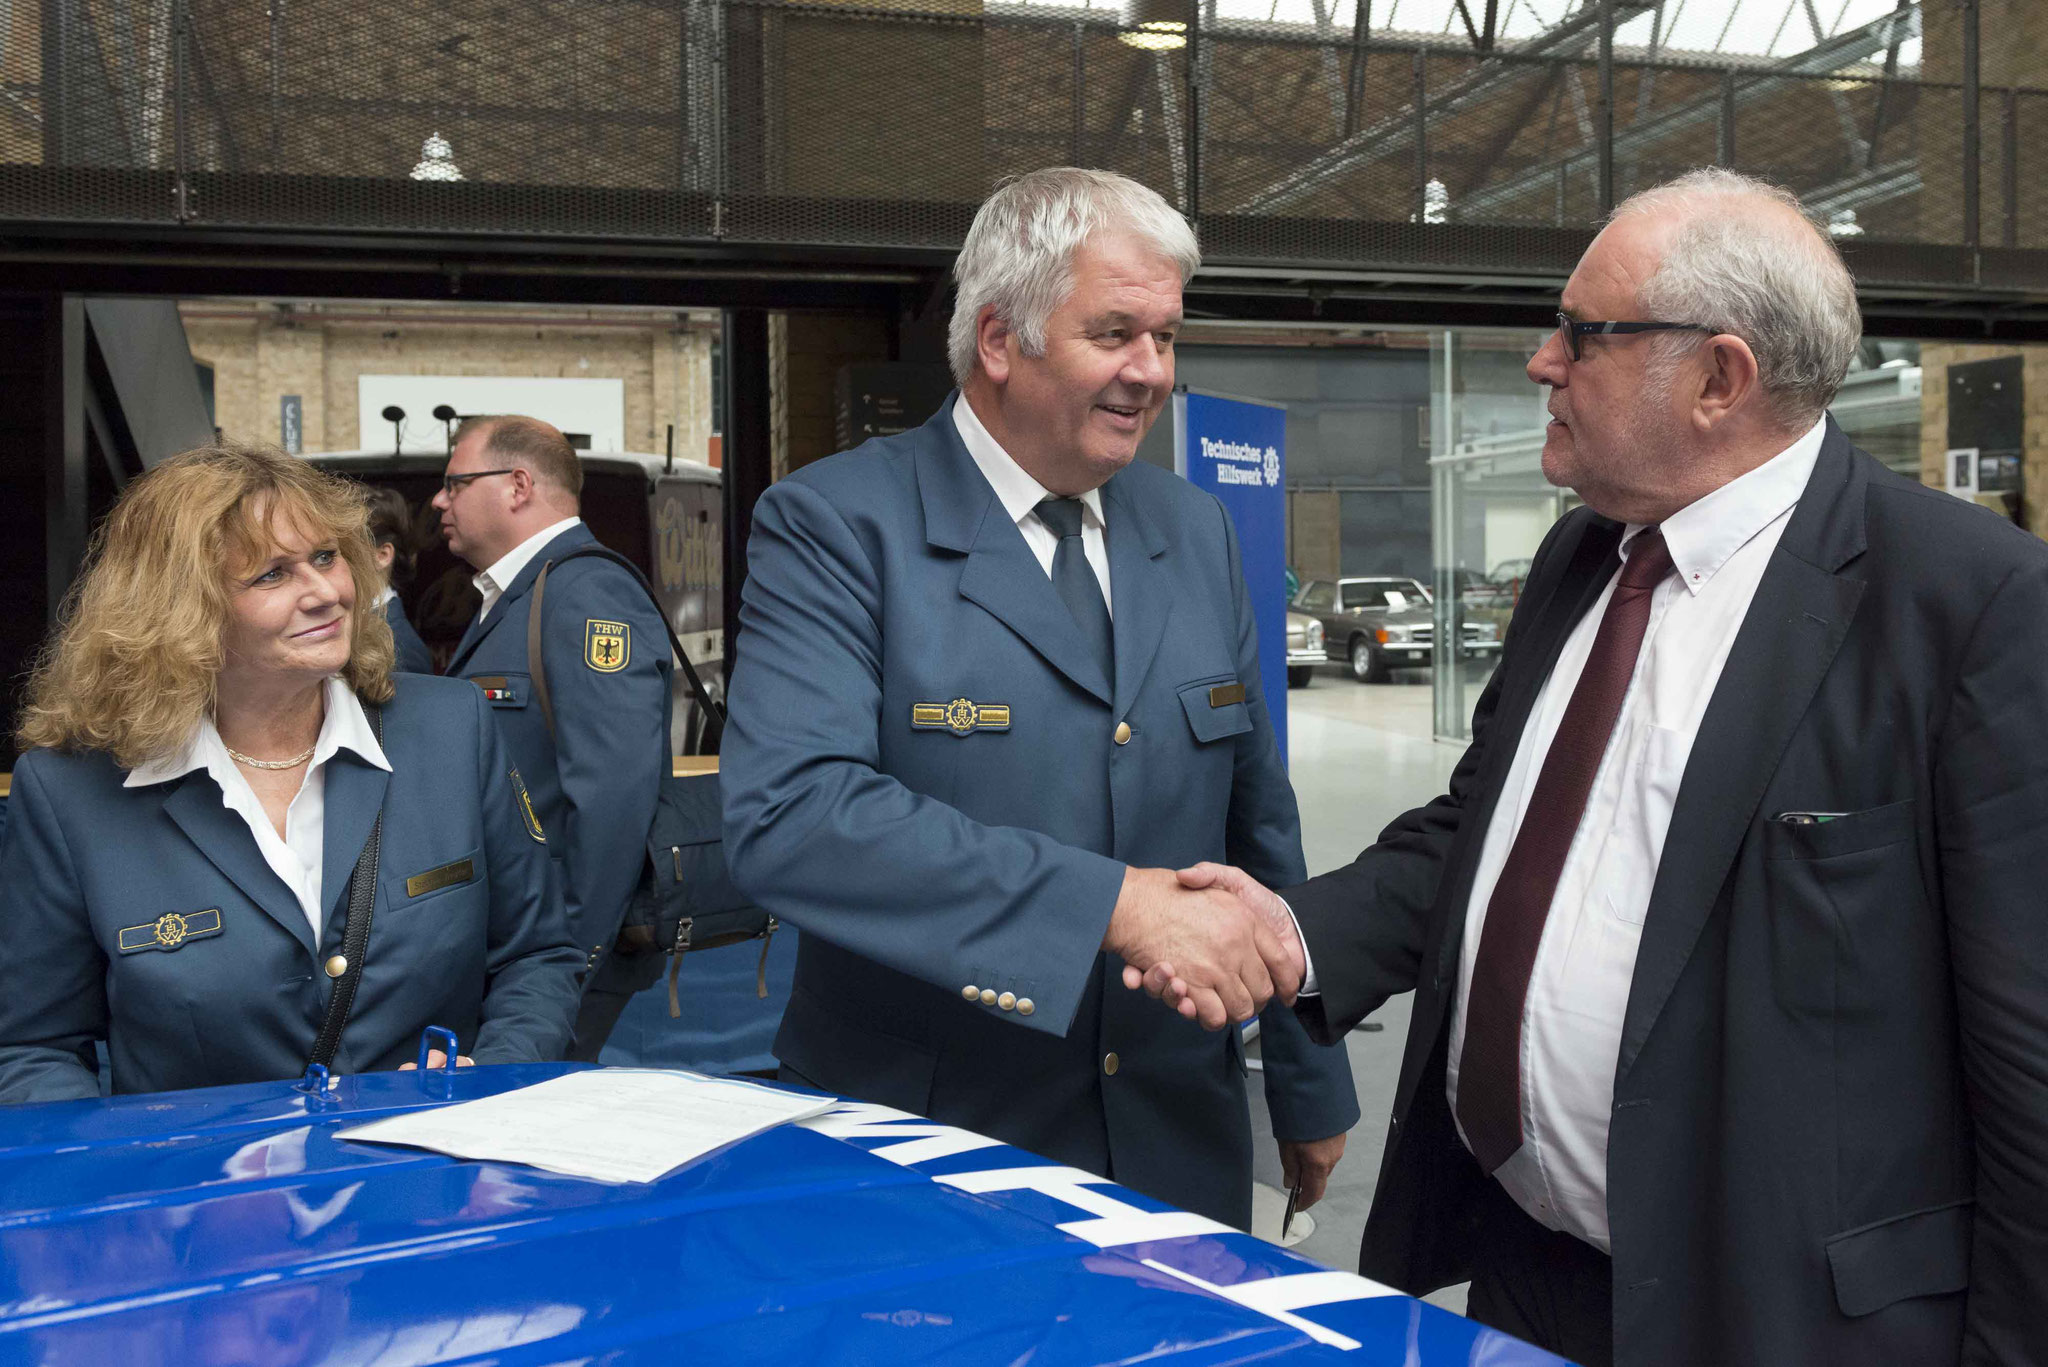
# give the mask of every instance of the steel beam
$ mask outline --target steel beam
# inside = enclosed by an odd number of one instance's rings
[[[1376,158],[1410,151],[1415,111],[1402,111],[1355,133],[1316,158],[1241,202],[1231,213],[1278,213],[1315,191],[1328,178],[1361,168]],[[1421,112],[1426,120],[1461,112],[1483,101],[1504,75],[1533,58],[1573,56],[1596,37],[1604,9],[1588,5],[1518,49],[1515,63],[1496,57],[1485,60],[1473,73],[1451,84]],[[1620,24],[1654,8],[1654,0],[1614,0],[1614,22]]]
[[[1720,92],[1690,101],[1649,120],[1635,122],[1614,136],[1614,148],[1623,155],[1636,155],[1682,131],[1711,120],[1720,121],[1723,163],[1733,165],[1736,95],[1752,98],[1790,87],[1797,79],[1834,71],[1918,34],[1918,11],[1897,11],[1787,58],[1751,77],[1727,71]],[[1555,164],[1545,163],[1470,191],[1454,203],[1454,211],[1459,217],[1478,218],[1529,193],[1548,189],[1556,174]],[[1584,157],[1583,151],[1561,159],[1568,163]]]

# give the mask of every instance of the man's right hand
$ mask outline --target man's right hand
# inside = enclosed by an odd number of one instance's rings
[[[1260,917],[1224,887],[1189,888],[1170,870],[1129,868],[1101,947],[1125,959],[1124,980],[1127,988],[1143,987],[1147,969],[1170,964],[1172,976],[1185,988],[1174,1004],[1181,1014],[1211,1030],[1252,1018],[1276,992],[1290,1002],[1300,987],[1299,972],[1291,967],[1288,952]]]
[[[1176,872],[1182,887],[1198,890],[1216,889],[1232,894],[1261,922],[1281,952],[1280,959],[1267,958],[1268,969],[1277,981],[1290,980],[1305,987],[1307,976],[1306,952],[1291,912],[1281,898],[1235,867],[1206,862]],[[1191,1015],[1187,1002],[1190,987],[1170,960],[1160,960],[1138,975],[1124,974],[1127,987],[1141,988],[1185,1016]],[[1281,993],[1283,1002],[1293,1005],[1294,992]]]

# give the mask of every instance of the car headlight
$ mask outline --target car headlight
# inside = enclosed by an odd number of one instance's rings
[[[1383,629],[1383,643],[1409,643],[1412,638],[1412,628],[1405,626],[1391,625]]]
[[[1485,642],[1490,642],[1498,640],[1498,627],[1497,623],[1468,623],[1466,630],[1473,640]]]
[[[1320,621],[1312,620],[1307,628],[1306,637],[1307,647],[1313,649],[1322,647],[1324,640],[1324,630]]]

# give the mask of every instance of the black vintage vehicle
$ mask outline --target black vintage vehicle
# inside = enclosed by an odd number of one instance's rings
[[[1322,625],[1326,660],[1347,664],[1353,676],[1362,682],[1386,682],[1393,668],[1422,667],[1432,663],[1435,633],[1431,593],[1420,581],[1400,575],[1306,580],[1290,607],[1315,619]],[[1499,651],[1499,627],[1491,622],[1466,621],[1463,626],[1463,655],[1483,655]]]
[[[721,692],[723,676],[723,505],[721,471],[701,462],[646,454],[579,452],[584,471],[581,516],[600,542],[626,556],[648,577],[692,662],[715,697]],[[430,650],[436,671],[444,669],[480,604],[471,566],[452,555],[439,533],[439,513],[431,506],[448,459],[443,444],[415,450],[406,449],[307,453],[304,458],[321,468],[400,493],[411,510],[415,574],[399,591],[408,616]],[[696,702],[677,671],[671,740],[675,754],[694,754],[702,722]]]

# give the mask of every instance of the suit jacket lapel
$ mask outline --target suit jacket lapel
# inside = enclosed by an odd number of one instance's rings
[[[1167,548],[1166,538],[1130,497],[1126,481],[1121,472],[1103,487],[1105,533],[1110,569],[1115,667],[1113,718],[1120,719],[1128,713],[1162,640],[1172,608],[1173,585],[1159,558]]]
[[[310,925],[295,895],[266,863],[244,819],[226,807],[217,784],[203,771],[188,772],[164,801],[164,811],[222,874],[304,946],[310,956],[316,951]]]
[[[1014,522],[1010,519],[958,437],[950,401],[920,430],[914,460],[928,543],[949,551],[967,553],[959,583],[959,594],[993,614],[1074,683],[1107,704],[1113,701],[1109,682],[1084,645],[1077,626]]]
[[[337,751],[325,768],[322,882],[321,886],[323,942],[329,940],[336,909],[342,905],[348,881],[382,805],[388,785],[389,774],[347,750]]]
[[[597,540],[584,524],[578,524],[552,539],[530,559],[492,607],[487,617],[471,621],[452,658],[446,674],[455,675],[489,634],[515,615],[523,616],[517,607],[530,590],[540,571],[550,560],[577,546]]]
[[[472,618],[451,657],[447,672],[451,676],[456,675],[479,643],[484,633],[484,622],[476,618]]]
[[[1837,571],[1864,551],[1865,473],[1856,467],[1851,446],[1831,419],[1814,472],[1757,588],[1691,749],[1646,915],[1622,1036],[1616,1081],[1625,1078],[1692,953],[1780,759],[1849,630],[1866,585]]]

